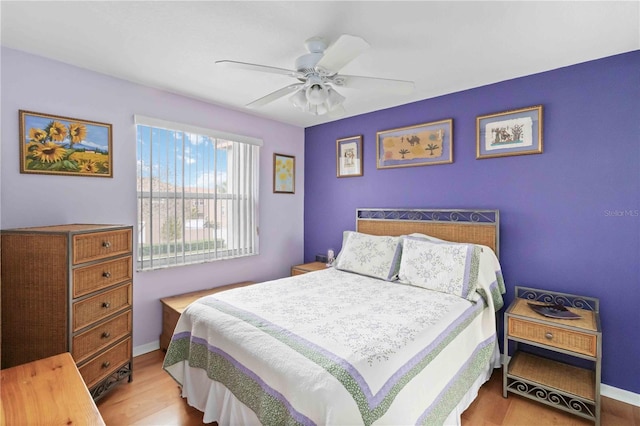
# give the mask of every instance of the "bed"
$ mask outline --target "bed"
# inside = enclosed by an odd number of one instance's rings
[[[502,306],[505,289],[499,262],[499,212],[495,210],[429,210],[357,209],[355,231],[344,231],[343,246],[332,268],[210,295],[194,302],[180,316],[162,367],[178,382],[188,403],[204,413],[203,421],[237,425],[332,424],[336,425],[377,424],[460,424],[460,414],[473,402],[480,387],[500,364],[496,327],[496,313]]]

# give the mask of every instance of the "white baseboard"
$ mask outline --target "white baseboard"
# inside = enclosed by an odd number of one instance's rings
[[[601,384],[601,395],[629,404],[640,407],[640,394],[635,393],[604,384]],[[133,357],[160,349],[159,340],[158,340],[139,346],[133,347]]]
[[[133,350],[133,356],[135,357],[141,355],[160,349],[159,340],[157,340],[143,345],[134,347]]]
[[[621,389],[605,384],[601,384],[601,395],[629,404],[640,407],[640,394],[639,394]]]

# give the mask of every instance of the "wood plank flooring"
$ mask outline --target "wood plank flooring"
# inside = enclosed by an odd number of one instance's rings
[[[132,382],[121,384],[97,403],[98,408],[107,426],[144,425],[158,426],[163,425],[189,426],[202,424],[202,413],[191,407],[181,398],[178,385],[161,367],[164,354],[158,350],[134,358],[134,374]],[[474,402],[462,415],[462,426],[536,425],[558,425],[593,426],[592,422],[512,394],[506,399],[502,397],[501,370],[495,370],[491,379],[480,389],[478,398]],[[640,426],[640,408],[602,396],[602,426]]]

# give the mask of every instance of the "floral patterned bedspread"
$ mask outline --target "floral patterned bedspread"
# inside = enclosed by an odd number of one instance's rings
[[[444,420],[490,361],[496,345],[495,311],[501,306],[504,287],[498,270],[489,264],[492,273],[481,275],[479,286],[483,295],[475,301],[395,282],[388,282],[352,273],[329,269],[228,291],[200,299],[188,307],[181,316],[165,358],[164,367],[180,384],[185,384],[193,370],[203,370],[211,380],[221,383],[252,411],[262,424],[436,424]],[[194,395],[211,389],[195,389],[192,385],[183,387],[183,397],[202,400],[202,395]],[[207,413],[207,407],[198,407],[205,412],[205,419],[220,419],[217,404],[210,404],[212,412]]]

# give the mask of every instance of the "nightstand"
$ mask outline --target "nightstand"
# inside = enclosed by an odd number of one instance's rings
[[[325,263],[320,262],[312,262],[293,266],[291,269],[291,276],[293,276],[307,273],[326,269],[327,267]]]
[[[596,425],[600,425],[600,394],[602,339],[599,314],[599,299],[516,286],[516,297],[504,314],[504,334],[503,395],[506,399],[509,392],[523,396],[594,421]],[[532,346],[590,361],[593,368],[578,367],[524,351],[520,344]],[[580,315],[580,319],[561,319],[546,317],[532,310],[528,303],[543,304],[562,304],[570,311]]]
[[[205,296],[231,289],[256,284],[252,281],[248,281],[225,285],[209,289],[203,290],[167,297],[160,299],[163,311],[162,316],[162,333],[159,338],[160,342],[160,349],[166,352],[180,316],[186,307],[193,302],[198,299]]]

